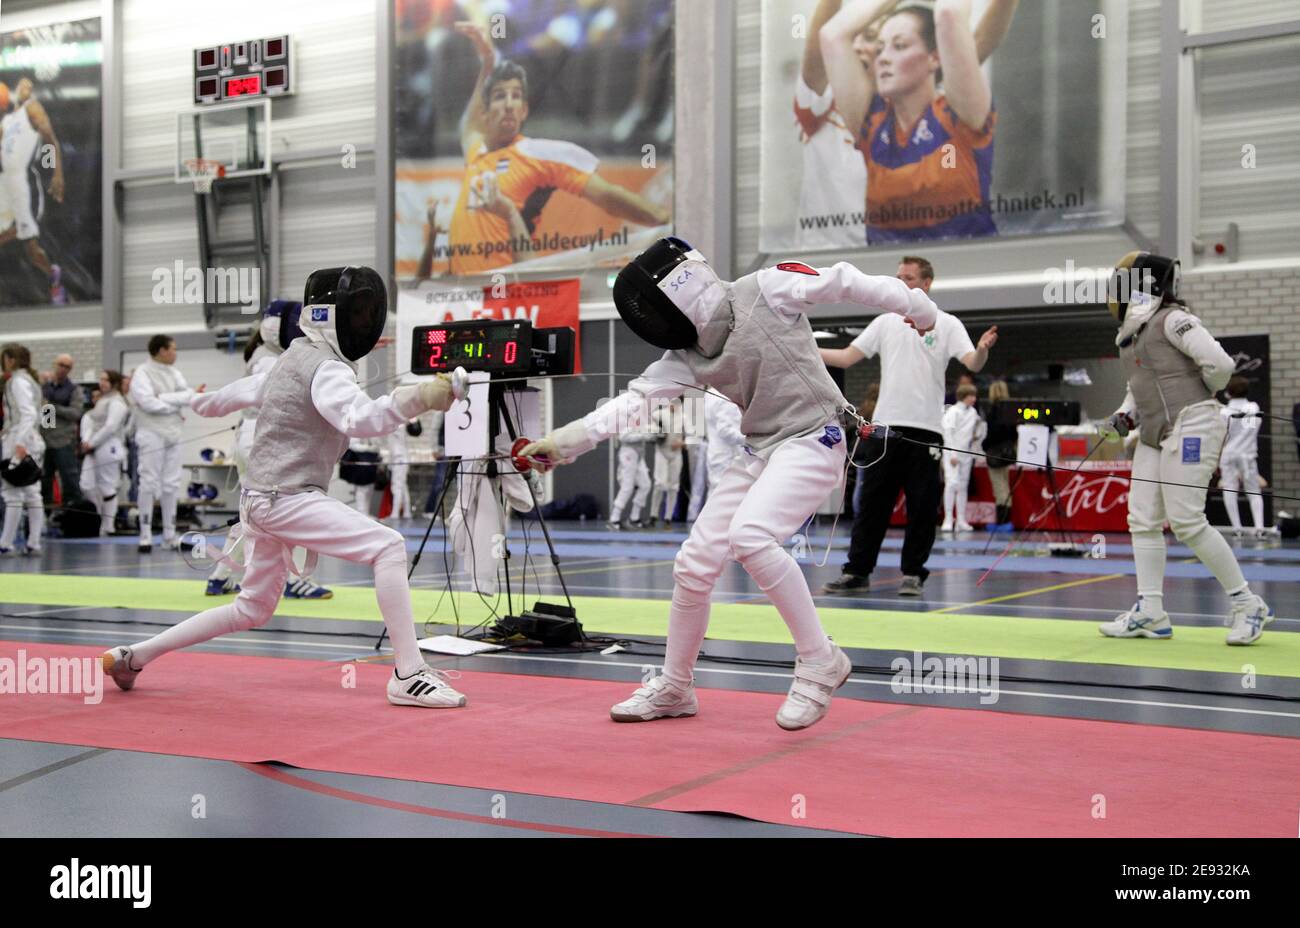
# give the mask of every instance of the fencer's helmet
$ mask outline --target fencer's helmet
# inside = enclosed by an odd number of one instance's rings
[[[301,303],[294,301],[276,300],[271,302],[265,310],[259,326],[263,342],[272,352],[279,353],[287,347],[289,341],[282,341],[282,336],[285,326],[285,318],[292,314],[297,335],[302,335],[301,329],[296,327],[296,319],[301,310]]]
[[[636,334],[648,343],[666,350],[680,350],[695,344],[699,338],[692,306],[702,295],[709,284],[717,281],[703,255],[680,238],[668,237],[659,240],[625,266],[617,276],[613,292],[615,305],[621,317]]]
[[[1115,268],[1108,293],[1108,309],[1118,322],[1124,323],[1132,293],[1136,291],[1153,297],[1157,307],[1164,301],[1177,298],[1181,276],[1181,268],[1179,260],[1141,251],[1134,251],[1123,257]]]
[[[324,342],[340,357],[350,362],[358,361],[373,349],[382,335],[387,319],[388,307],[386,287],[381,276],[371,268],[361,265],[317,270],[308,278],[304,294],[304,304],[299,323],[305,335],[314,341]]]

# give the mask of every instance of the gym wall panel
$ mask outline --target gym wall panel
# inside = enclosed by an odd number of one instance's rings
[[[273,284],[273,293],[283,298],[301,300],[304,285],[309,274],[318,268],[348,264],[373,264],[376,259],[375,196],[375,173],[373,159],[364,159],[354,169],[344,169],[336,162],[286,169],[281,172],[281,259],[279,281]]]
[[[295,95],[275,101],[273,108],[274,154],[374,143],[375,5],[341,0],[225,0],[218,16],[200,16],[193,4],[161,0],[124,0],[121,6],[122,32],[122,166],[127,170],[156,168],[172,171],[177,112],[192,107],[192,50],[207,44],[286,33],[292,37]]]

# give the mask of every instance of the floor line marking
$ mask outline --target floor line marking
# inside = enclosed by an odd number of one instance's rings
[[[105,748],[95,748],[80,753],[37,769],[0,783],[0,793],[12,789],[67,767],[93,758],[109,751]]]
[[[257,775],[292,787],[342,800],[425,816],[499,827],[583,837],[626,838],[646,838],[654,836],[634,833],[625,833],[505,819],[500,819],[386,799],[355,791],[342,789],[290,774],[266,764],[234,762],[239,766]]]
[[[1090,577],[1058,584],[991,598],[979,601],[965,603],[929,611],[929,614],[940,614],[997,603],[1089,584],[1101,582],[1129,576],[1128,574],[1117,573],[1095,577]]]

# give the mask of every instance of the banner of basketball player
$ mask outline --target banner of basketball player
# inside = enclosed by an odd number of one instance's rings
[[[673,159],[673,0],[555,0],[545,3],[478,4],[479,18],[465,19],[471,6],[439,0],[395,0],[397,30],[395,228],[396,277],[404,282],[448,275],[490,275],[508,268],[513,273],[619,266],[672,227]]]
[[[1128,0],[1081,3],[1064,0],[763,0],[762,39],[760,249],[768,253],[860,250],[873,245],[899,249],[934,241],[1067,232],[1120,225],[1124,220]]]
[[[100,20],[95,18],[0,33],[0,306],[40,306],[101,299],[102,272],[101,162],[102,158],[101,110],[102,54]]]
[[[412,351],[411,334],[415,327],[481,319],[504,320],[526,319],[536,328],[570,327],[575,333],[575,373],[581,373],[581,328],[579,322],[580,279],[574,279],[490,285],[485,287],[443,285],[429,281],[415,288],[399,290],[397,313],[397,359],[399,371],[409,372]],[[408,381],[426,379],[405,372],[401,379]]]

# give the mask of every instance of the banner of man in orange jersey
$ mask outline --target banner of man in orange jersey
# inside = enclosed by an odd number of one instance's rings
[[[673,153],[673,0],[559,0],[501,3],[441,0],[397,0],[398,68],[396,130],[396,273],[399,280],[421,280],[435,277],[618,267],[671,228]]]

